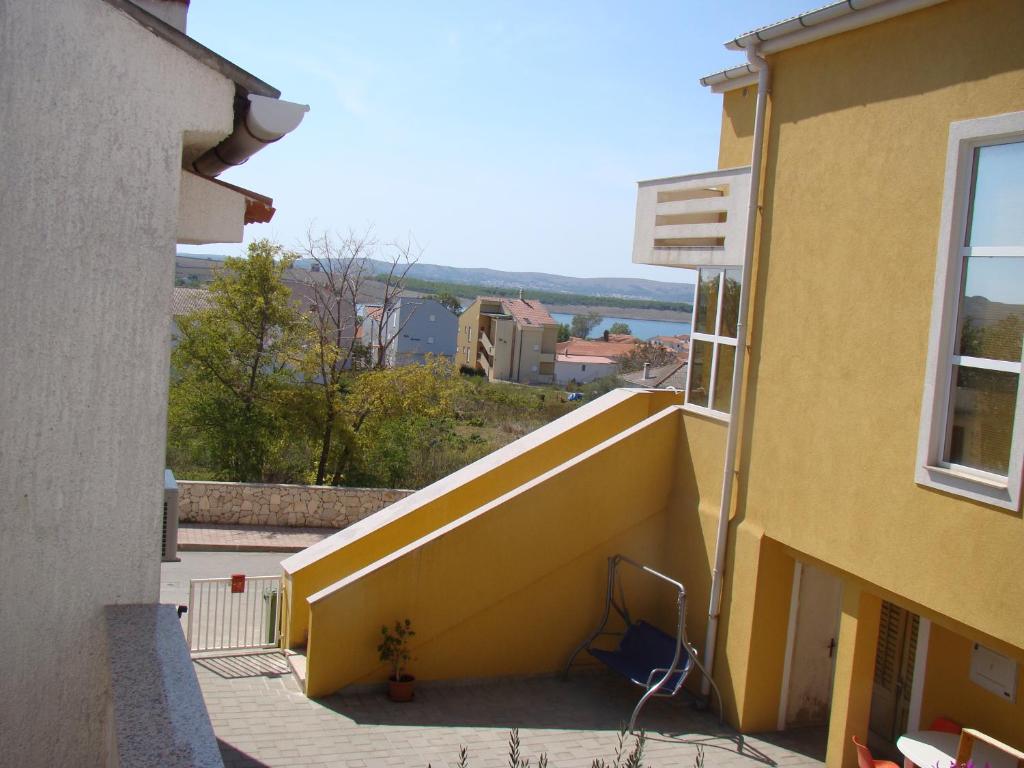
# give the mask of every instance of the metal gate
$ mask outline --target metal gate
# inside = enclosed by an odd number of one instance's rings
[[[233,577],[191,580],[187,618],[187,638],[191,653],[214,651],[270,648],[279,646],[280,605],[281,601],[281,576],[249,577],[237,575]]]

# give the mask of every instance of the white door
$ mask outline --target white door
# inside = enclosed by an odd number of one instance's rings
[[[794,596],[796,604],[796,617],[790,652],[788,695],[786,699],[785,727],[827,724],[829,717],[831,693],[842,591],[841,581],[831,574],[807,564],[800,564],[795,573]]]

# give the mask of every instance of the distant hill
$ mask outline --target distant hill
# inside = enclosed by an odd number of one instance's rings
[[[536,272],[514,272],[483,268],[464,268],[418,263],[411,267],[407,276],[429,283],[462,285],[474,289],[501,289],[501,293],[522,289],[527,292],[544,294],[544,301],[558,300],[552,294],[565,294],[566,304],[575,296],[585,296],[683,304],[689,304],[693,301],[694,289],[693,284],[673,283],[637,278],[583,278]],[[208,280],[214,266],[225,257],[212,254],[177,254],[177,277],[186,277],[193,273],[203,282]],[[375,260],[374,265],[377,272],[385,272],[390,265]],[[312,263],[308,260],[298,260],[295,267],[308,269]]]
[[[607,297],[675,302],[688,302],[692,300],[694,288],[692,284],[671,283],[639,278],[583,278],[536,272],[513,272],[482,268],[463,268],[426,264],[416,264],[410,269],[409,276],[428,281],[486,286],[514,290],[521,288],[525,290]]]
[[[677,303],[688,303],[692,301],[694,289],[692,284],[673,283],[637,278],[583,278],[536,272],[514,272],[483,268],[465,268],[419,263],[410,268],[408,277],[432,283],[450,283],[478,287],[489,287],[517,291],[521,288],[525,291],[572,294],[601,297],[648,300]],[[386,271],[390,265],[383,262],[373,262],[378,272]],[[309,268],[309,261],[301,260],[295,265]]]

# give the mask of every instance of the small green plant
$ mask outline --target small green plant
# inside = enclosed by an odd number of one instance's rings
[[[401,682],[409,678],[406,672],[406,666],[412,658],[408,645],[410,639],[416,634],[411,625],[411,620],[407,618],[404,622],[396,620],[393,628],[389,629],[386,625],[381,627],[382,640],[377,648],[381,662],[390,664],[392,669],[391,680]]]

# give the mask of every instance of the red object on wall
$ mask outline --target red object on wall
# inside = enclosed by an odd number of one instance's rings
[[[231,593],[245,593],[245,586],[246,578],[244,574],[231,574]]]

